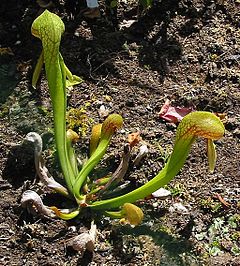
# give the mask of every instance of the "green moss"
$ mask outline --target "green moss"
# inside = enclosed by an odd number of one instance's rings
[[[87,132],[88,132],[90,126],[93,122],[93,119],[88,116],[87,111],[87,110],[91,103],[87,102],[81,107],[79,108],[72,108],[68,110],[66,117],[67,121],[67,125],[68,129],[71,129],[75,131],[80,135],[83,137],[85,137]]]
[[[9,107],[8,106],[4,104],[4,106],[3,104],[0,110],[0,118],[3,118],[9,114]]]
[[[231,216],[228,218],[228,223],[230,227],[235,229],[239,227],[240,225],[240,216],[239,214],[235,214]]]
[[[170,191],[172,196],[183,196],[186,191],[186,189],[184,185],[180,183],[175,184],[172,188],[171,186],[166,186],[165,188]]]
[[[41,115],[46,116],[51,116],[51,112],[49,112],[49,110],[44,106],[38,106],[38,110]]]
[[[173,235],[173,231],[172,228],[171,228],[168,226],[162,224],[161,226],[160,224],[159,231],[165,233],[169,235]]]
[[[208,210],[209,210],[213,213],[215,213],[219,211],[221,209],[222,205],[220,202],[216,202],[212,199],[210,198],[206,198],[208,199],[201,199],[199,203],[202,208]]]
[[[233,240],[237,240],[235,241],[240,240],[240,232],[238,231],[233,233],[232,232],[231,239]]]

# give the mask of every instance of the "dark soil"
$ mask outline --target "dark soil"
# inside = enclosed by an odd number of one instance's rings
[[[153,178],[162,167],[173,146],[176,126],[159,118],[158,113],[167,98],[173,105],[226,114],[226,132],[224,138],[216,142],[218,158],[215,173],[209,174],[208,170],[205,143],[202,139],[196,142],[182,171],[166,188],[173,194],[165,200],[152,199],[139,202],[145,213],[142,225],[132,228],[102,216],[86,212],[78,219],[68,222],[43,218],[29,214],[19,205],[23,190],[34,188],[50,206],[59,199],[45,192],[34,182],[35,174],[32,149],[21,144],[24,136],[32,130],[42,134],[45,146],[45,155],[51,172],[56,176],[58,172],[58,167],[53,155],[51,103],[49,99],[46,79],[43,73],[37,91],[31,88],[32,72],[41,48],[40,42],[30,35],[31,22],[39,15],[39,8],[35,1],[1,1],[0,9],[0,48],[10,48],[7,53],[1,50],[0,63],[0,103],[0,137],[0,189],[1,193],[0,210],[0,265],[193,265],[240,265],[239,197],[240,193],[240,76],[239,68],[240,60],[239,1],[229,0],[192,0],[156,1],[151,9],[141,14],[135,1],[119,1],[117,18],[107,12],[101,0],[101,19],[86,20],[78,14],[83,4],[74,5],[74,1],[61,1],[52,10],[63,18],[66,28],[61,47],[62,54],[66,64],[73,73],[82,77],[85,81],[69,91],[69,108],[84,108],[87,115],[81,127],[85,134],[77,145],[78,153],[86,157],[90,129],[88,125],[104,120],[104,115],[99,111],[104,107],[109,113],[118,112],[124,117],[124,127],[113,139],[111,146],[99,168],[100,173],[105,166],[115,170],[128,133],[139,131],[149,148],[149,154],[136,169],[130,168],[125,179],[138,186]],[[94,253],[86,252],[82,255],[66,247],[66,240],[89,229],[92,216],[95,216],[99,232]],[[181,203],[187,210],[186,214],[170,210],[174,203]],[[126,22],[134,22],[126,26]]]

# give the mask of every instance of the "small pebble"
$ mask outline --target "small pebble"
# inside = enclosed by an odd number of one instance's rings
[[[109,115],[109,110],[107,109],[106,108],[104,105],[101,105],[98,111],[100,117],[103,118]]]
[[[169,207],[169,212],[173,212],[171,213],[176,212],[182,214],[189,214],[189,212],[186,207],[185,207],[180,203],[174,203],[173,205]]]
[[[76,232],[77,230],[76,226],[71,226],[67,229],[72,232]]]
[[[152,196],[158,198],[165,198],[171,195],[171,192],[170,191],[163,188],[161,188],[152,193]]]

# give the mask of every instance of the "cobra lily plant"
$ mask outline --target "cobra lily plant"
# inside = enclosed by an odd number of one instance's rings
[[[22,197],[22,205],[26,206],[30,202],[31,207],[42,212],[47,216],[56,217],[67,220],[77,217],[83,208],[87,208],[97,211],[103,212],[108,216],[126,221],[134,225],[139,224],[143,218],[143,213],[140,208],[133,204],[133,203],[150,195],[161,187],[169,183],[178,173],[185,163],[191,147],[197,137],[207,138],[208,156],[210,171],[213,171],[216,163],[216,153],[213,141],[222,137],[224,133],[224,126],[218,117],[211,113],[198,111],[190,113],[183,118],[178,127],[173,151],[164,168],[151,180],[142,186],[134,190],[127,193],[123,193],[118,196],[112,196],[106,199],[102,199],[101,194],[108,189],[120,189],[119,182],[115,182],[119,177],[113,176],[99,180],[92,180],[89,175],[100,161],[106,152],[112,138],[116,131],[122,127],[123,123],[122,117],[118,114],[110,114],[103,123],[93,126],[92,133],[90,140],[90,155],[87,161],[83,165],[79,165],[73,146],[78,136],[73,130],[66,130],[66,87],[82,82],[80,78],[71,74],[71,73],[64,63],[63,59],[59,51],[61,37],[64,31],[64,25],[61,19],[56,15],[46,10],[32,23],[32,34],[42,41],[43,50],[34,72],[33,79],[33,86],[36,86],[40,71],[44,63],[48,82],[54,117],[54,134],[57,153],[65,181],[65,185],[55,181],[48,171],[44,163],[42,156],[42,139],[37,133],[31,132],[26,136],[26,140],[32,142],[35,148],[35,165],[37,173],[41,181],[49,188],[65,196],[73,201],[73,209],[58,209],[56,206],[48,207],[42,204],[40,197],[30,190],[25,191]],[[129,151],[126,152],[125,161],[129,160]],[[126,168],[123,174],[126,173]]]

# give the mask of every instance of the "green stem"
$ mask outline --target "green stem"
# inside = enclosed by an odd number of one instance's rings
[[[165,166],[160,172],[157,176],[144,185],[124,195],[114,198],[95,202],[88,207],[98,210],[107,209],[112,209],[121,206],[125,203],[132,203],[140,199],[142,199],[150,195],[155,191],[161,187],[169,183],[177,174],[180,170],[184,164],[189,153],[191,145],[194,141],[196,137],[193,136],[183,141],[176,143],[174,147],[174,150],[169,160]]]
[[[42,68],[44,61],[43,51],[42,51],[39,57],[33,73],[32,82],[33,89],[34,88],[36,88],[37,82],[39,78]]]
[[[71,139],[69,139],[67,138],[66,144],[67,146],[68,156],[73,172],[75,177],[77,176],[79,172],[78,168],[78,164],[77,159],[76,157],[74,148],[73,148]]]
[[[65,91],[66,85],[66,78],[63,59],[56,55],[58,62],[54,62],[60,66],[48,70],[47,67],[50,63],[48,64],[45,63],[46,70],[50,91],[50,95],[52,103],[54,120],[54,128],[56,147],[58,154],[59,160],[68,189],[72,194],[72,190],[75,179],[75,176],[69,159],[66,140],[66,89]],[[56,75],[56,79],[52,78]],[[52,72],[55,71],[55,73]]]
[[[104,138],[102,139],[101,139],[97,148],[89,159],[84,165],[82,169],[78,175],[74,184],[73,190],[75,198],[78,200],[76,201],[81,201],[82,199],[82,197],[80,191],[82,186],[86,179],[89,174],[98,163],[101,159],[105,153],[108,146],[110,142],[111,138]]]
[[[85,197],[80,194],[80,190],[86,179],[89,174],[98,163],[105,153],[108,146],[114,133],[115,133],[117,129],[121,128],[123,123],[123,120],[121,116],[117,114],[110,114],[105,120],[102,126],[101,127],[101,135],[99,143],[97,147],[89,159],[84,165],[82,169],[76,179],[73,190],[74,194],[75,197],[78,203],[81,203],[84,199]],[[99,135],[99,132],[96,134]]]
[[[107,216],[114,219],[120,219],[124,217],[123,213],[121,212],[123,211],[114,211],[116,212],[112,211],[106,211],[104,212],[105,216]]]

